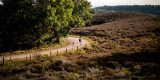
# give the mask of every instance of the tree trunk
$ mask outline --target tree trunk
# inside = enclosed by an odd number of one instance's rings
[[[58,35],[56,41],[59,45],[60,43],[60,39]]]

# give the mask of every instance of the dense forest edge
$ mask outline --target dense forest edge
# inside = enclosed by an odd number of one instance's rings
[[[160,15],[160,5],[122,5],[118,6],[106,6],[96,7],[92,9],[96,12],[94,13],[98,13],[113,12],[133,12],[146,13],[156,15]]]
[[[25,49],[29,49],[33,47],[38,47],[44,45],[55,43],[59,43],[60,42],[60,38],[63,37],[67,36],[71,28],[76,27],[84,26],[92,17],[91,4],[86,0],[1,0],[2,4],[0,6],[0,23],[1,21],[0,28],[0,51],[9,51]]]

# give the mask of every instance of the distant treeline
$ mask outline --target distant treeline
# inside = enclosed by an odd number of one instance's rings
[[[160,5],[124,5],[120,6],[106,6],[98,7],[94,8],[95,12],[95,13],[110,12],[136,12],[147,13],[156,15],[160,15]]]

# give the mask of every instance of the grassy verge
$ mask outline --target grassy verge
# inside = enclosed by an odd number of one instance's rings
[[[27,50],[19,50],[11,52],[6,52],[0,53],[0,56],[3,56],[13,54],[20,54],[33,53],[39,51],[47,50],[60,48],[61,47],[67,46],[69,43],[66,39],[65,41],[65,38],[61,38],[60,44],[56,43],[55,43],[48,45],[42,46],[38,48],[35,47],[31,49]]]
[[[33,57],[31,61],[30,61],[29,57],[28,59],[24,59],[14,60],[5,61],[5,65],[3,67],[2,62],[1,60],[0,64],[0,72],[3,68],[4,70],[8,69],[16,67],[14,66],[19,67],[23,67],[27,65],[25,64],[29,62],[33,62],[39,60],[47,61],[48,60],[61,57],[70,55],[75,54],[84,54],[87,52],[85,51],[91,48],[90,43],[91,44],[95,43],[94,41],[87,37],[84,37],[84,36],[80,38],[82,38],[88,41],[90,44],[84,47],[83,48],[79,48],[77,51],[77,48],[72,50],[70,50],[66,52],[67,51],[62,52],[58,52],[57,54],[52,56],[48,55],[41,55],[34,58]],[[60,48],[60,47],[68,45],[68,42],[66,41],[63,40],[65,39],[62,39],[60,44],[55,44],[54,46],[52,45],[44,47],[38,48],[40,49],[26,50],[22,51],[18,50],[20,51],[15,51],[15,54],[20,54],[29,52],[33,52],[38,50],[42,50],[53,49]],[[80,37],[80,36],[71,35],[69,36],[76,37]],[[7,53],[10,54],[12,53]]]
[[[86,47],[78,50],[72,50],[66,53],[67,52],[59,52],[58,55],[51,56],[47,55],[41,55],[34,58],[31,58],[31,61],[30,58],[26,59],[13,60],[9,61],[5,61],[4,66],[2,61],[1,60],[0,65],[0,73],[5,74],[11,74],[13,70],[18,71],[20,70],[18,69],[22,70],[24,69],[25,71],[25,68],[31,66],[35,65],[40,64],[40,66],[46,66],[52,63],[51,62],[51,61],[55,61],[55,60],[63,58],[65,56],[71,55],[74,54],[84,54],[86,53],[85,50]]]
[[[8,73],[13,69],[17,69],[22,68],[27,66],[31,66],[33,64],[40,64],[48,61],[56,58],[58,56],[52,56],[44,55],[42,56],[38,56],[34,58],[31,58],[31,61],[29,58],[27,59],[13,60],[9,61],[5,61],[4,66],[1,60],[0,64],[0,73]]]
[[[33,63],[38,62],[51,60],[56,58],[60,58],[61,57],[70,55],[75,54],[84,54],[87,52],[85,51],[91,48],[91,44],[95,43],[94,42],[94,41],[87,37],[80,37],[88,41],[90,44],[82,48],[77,49],[79,50],[76,49],[70,50],[66,52],[67,51],[61,52],[59,52],[55,55],[49,56],[51,55],[39,55],[34,58],[31,59],[31,62],[29,58],[27,59],[21,59],[17,60],[5,61],[5,65],[4,66],[1,60],[0,64],[0,72],[2,71],[6,72],[4,71],[10,71],[10,69],[17,67],[25,67],[29,62],[30,64]],[[53,49],[58,48],[64,46],[65,46],[69,43],[64,41],[63,41],[62,40],[60,44],[56,44],[56,45],[51,48]],[[81,36],[70,35],[73,37],[79,37]],[[44,49],[46,50],[50,48],[51,47],[47,47],[47,48]],[[24,51],[27,52],[32,52],[30,51]],[[40,50],[41,50],[41,48],[37,49]],[[37,50],[33,50],[31,51],[35,51]],[[21,53],[16,53],[19,54]]]

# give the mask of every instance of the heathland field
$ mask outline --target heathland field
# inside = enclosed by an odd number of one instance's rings
[[[81,64],[86,64],[87,69],[88,68],[90,67],[91,72],[87,73],[91,77],[89,78],[102,79],[120,78],[131,79],[138,78],[146,80],[147,79],[155,80],[160,79],[160,58],[159,60],[160,54],[160,17],[152,15],[147,14],[135,13],[109,13],[107,14],[101,14],[95,15],[94,20],[95,18],[94,22],[104,22],[103,24],[88,26],[89,27],[78,28],[72,29],[72,33],[77,34],[79,34],[83,36],[88,36],[95,41],[95,44],[93,44],[92,49],[86,50],[87,54],[85,54],[80,58]]]
[[[80,50],[76,51],[69,52],[65,54],[54,57],[43,56],[31,61],[27,61],[23,60],[16,62],[18,63],[10,62],[6,63],[7,68],[0,65],[0,79],[25,80],[30,79],[37,80],[109,80],[113,80],[117,79],[124,80],[138,80],[136,79],[145,80],[160,80],[160,58],[159,60],[160,54],[160,17],[158,16],[148,14],[136,13],[105,13],[99,14],[94,15],[93,19],[90,26],[78,28],[72,28],[71,34],[83,36],[91,38],[91,47],[86,47]],[[17,66],[10,67],[14,65]]]

